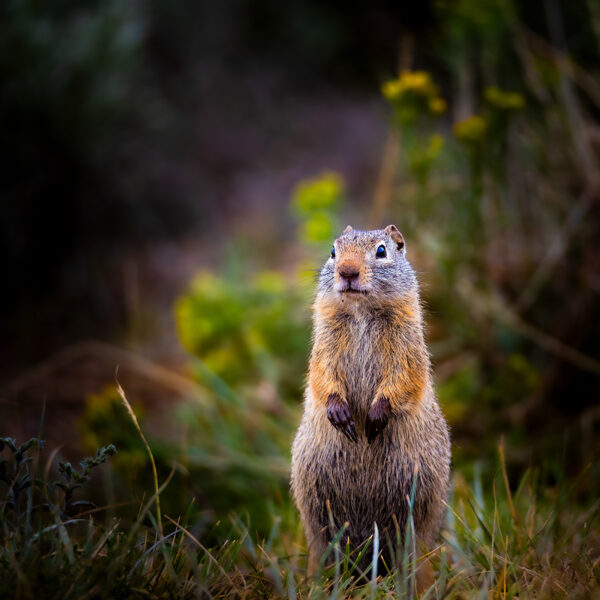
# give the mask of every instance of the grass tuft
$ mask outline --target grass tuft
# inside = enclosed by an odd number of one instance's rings
[[[393,564],[384,564],[378,559],[383,541],[377,526],[371,538],[354,553],[349,546],[346,523],[335,534],[315,577],[306,575],[307,552],[298,520],[285,520],[277,509],[270,510],[271,532],[263,537],[254,533],[249,522],[232,513],[230,524],[217,524],[207,533],[194,517],[193,502],[183,517],[164,515],[161,525],[151,510],[174,472],[141,507],[136,519],[114,518],[101,519],[102,512],[89,501],[74,498],[85,491],[92,471],[114,454],[115,448],[106,447],[81,462],[81,470],[60,462],[54,482],[38,468],[42,442],[34,439],[20,445],[10,438],[0,438],[0,598],[43,598],[66,600],[85,598],[300,598],[415,599],[414,576],[419,560],[429,560],[436,575],[434,583],[420,598],[472,599],[485,597],[512,600],[527,598],[592,598],[600,592],[600,535],[598,531],[600,500],[585,506],[576,501],[578,487],[584,484],[585,474],[573,486],[561,481],[553,488],[540,486],[537,471],[527,471],[514,492],[507,486],[501,450],[496,475],[487,482],[477,470],[471,483],[457,472],[448,506],[449,519],[439,547],[417,560],[413,526],[388,540]],[[414,490],[407,499],[410,514],[414,500]],[[360,570],[367,555],[367,571]]]

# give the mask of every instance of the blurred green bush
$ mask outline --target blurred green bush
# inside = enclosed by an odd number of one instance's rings
[[[196,277],[185,294],[178,299],[175,308],[177,328],[182,343],[186,350],[199,358],[209,370],[232,386],[254,386],[264,381],[270,382],[278,396],[286,399],[298,397],[298,374],[304,371],[307,352],[306,308],[296,287],[278,272],[261,272],[249,280],[219,276],[205,272]]]

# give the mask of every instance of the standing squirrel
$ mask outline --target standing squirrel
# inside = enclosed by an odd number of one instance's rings
[[[403,236],[393,224],[381,230],[355,231],[349,226],[335,242],[330,257],[322,268],[313,309],[314,330],[303,416],[293,444],[291,488],[305,529],[309,548],[309,573],[315,572],[330,540],[346,522],[350,548],[356,549],[371,536],[377,523],[381,538],[382,557],[390,567],[387,537],[395,541],[397,524],[403,537],[409,513],[409,499],[416,474],[413,520],[418,544],[428,549],[435,547],[440,533],[449,486],[450,448],[448,428],[435,396],[428,352],[425,344],[417,278],[407,259]]]

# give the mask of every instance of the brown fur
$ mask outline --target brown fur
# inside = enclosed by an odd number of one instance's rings
[[[323,269],[314,306],[314,332],[303,416],[292,449],[292,490],[306,531],[310,554],[309,567],[313,572],[331,537],[330,517],[336,531],[347,522],[351,548],[358,548],[373,532],[373,523],[377,522],[382,538],[383,555],[388,564],[386,535],[396,538],[395,521],[404,530],[408,513],[407,495],[411,492],[415,471],[417,478],[413,518],[419,543],[430,549],[437,543],[449,486],[450,453],[448,430],[434,393],[428,352],[424,341],[422,317],[416,278],[405,256],[404,241],[397,228],[390,226],[384,230],[357,232],[348,228],[335,244],[336,256],[328,261]],[[388,254],[381,260],[374,254],[381,243]],[[347,284],[352,272],[348,264],[360,274]],[[425,566],[419,579],[430,579]],[[345,290],[348,285],[360,291],[352,292]]]

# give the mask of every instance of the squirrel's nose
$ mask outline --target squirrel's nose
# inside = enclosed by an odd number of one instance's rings
[[[340,276],[344,279],[350,282],[357,279],[359,275],[359,271],[355,265],[341,265],[338,271]]]

